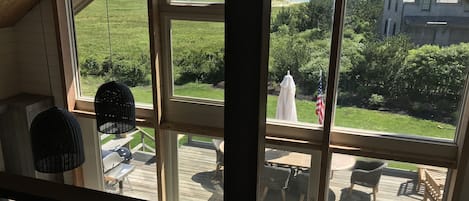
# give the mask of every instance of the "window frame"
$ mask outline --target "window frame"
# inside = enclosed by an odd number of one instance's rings
[[[322,158],[329,156],[330,151],[348,154],[446,167],[452,169],[456,169],[461,158],[462,148],[469,149],[467,133],[468,129],[467,123],[462,121],[469,119],[468,80],[466,80],[464,100],[454,140],[453,142],[407,136],[403,137],[388,133],[347,128],[333,127],[333,117],[336,105],[335,98],[329,98],[326,103],[326,114],[329,120],[324,128],[309,124],[293,123],[271,120],[267,121],[266,136],[266,143],[295,150],[301,149],[304,153],[319,149],[322,153]],[[149,9],[150,27],[155,27],[149,39],[162,44],[156,45],[151,43],[152,60],[152,84],[154,100],[153,107],[138,105],[136,113],[138,119],[137,124],[154,128],[159,131],[177,131],[202,134],[211,137],[223,137],[223,119],[218,117],[223,117],[223,105],[218,101],[212,101],[172,96],[172,82],[170,46],[170,20],[191,20],[214,21],[219,22],[224,20],[224,8],[222,3],[191,3],[169,2],[169,0],[148,0]],[[62,34],[70,32],[69,39],[70,47],[62,49],[63,59],[63,71],[68,107],[74,114],[94,118],[94,108],[92,100],[79,97],[79,74],[76,69],[76,56],[74,40],[73,23],[66,29],[60,27],[61,40],[68,40]],[[338,72],[340,57],[344,13],[334,13],[333,35],[330,56],[329,75],[335,75],[327,79],[333,82],[337,82],[339,76]],[[330,158],[321,165],[321,171],[320,188],[323,192],[318,195],[322,196],[328,193],[323,190],[328,186],[326,177],[330,164]],[[328,85],[328,95],[336,96],[338,85]],[[336,8],[340,7],[345,11],[345,0],[336,0]],[[420,150],[440,150],[429,155]],[[166,147],[157,145],[157,152],[165,151]],[[165,133],[177,133],[175,132],[158,132],[157,140]],[[390,145],[391,149],[383,149],[380,144]],[[158,195],[165,194],[169,191],[159,189]],[[197,114],[203,114],[204,118],[197,118]],[[166,173],[158,173],[158,181],[162,175]],[[69,59],[66,54],[71,48]],[[160,163],[165,159],[159,156]],[[196,116],[187,115],[188,111]],[[171,86],[166,79],[170,78]],[[62,46],[67,41],[61,41]],[[160,166],[157,171],[162,172]],[[449,181],[454,183],[454,178]]]

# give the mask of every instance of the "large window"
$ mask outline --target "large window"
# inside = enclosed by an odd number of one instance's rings
[[[412,5],[406,6],[403,11],[403,17],[407,22],[395,21],[401,25],[401,33],[397,35],[381,35],[377,30],[384,25],[389,27],[389,23],[380,24],[383,5],[370,0],[360,4],[351,2],[347,6],[344,28],[337,107],[335,115],[335,125],[340,126],[407,135],[453,140],[460,115],[460,107],[469,63],[464,59],[469,56],[468,45],[463,37],[447,33],[454,33],[462,31],[450,25],[441,25],[431,24],[432,20],[427,17],[415,17],[416,13],[410,11]],[[436,13],[440,21],[451,20],[441,13]],[[368,14],[363,17],[360,13],[366,10]],[[453,17],[464,17],[455,13]]]
[[[224,23],[220,22],[186,21],[188,20],[171,20],[171,27],[172,69],[173,83],[173,95],[178,96],[209,99],[220,100],[224,100]]]
[[[415,12],[430,13],[430,1],[422,1],[418,4],[408,3],[398,10],[399,16],[385,16],[383,12],[390,8],[391,1],[357,0],[341,1],[274,0],[271,5],[269,65],[259,67],[268,69],[267,97],[265,104],[267,111],[266,141],[269,146],[264,161],[267,171],[288,173],[290,189],[268,189],[262,192],[267,199],[285,196],[289,199],[316,198],[321,191],[338,200],[346,200],[349,195],[358,199],[372,199],[366,188],[354,187],[350,193],[348,187],[354,165],[358,161],[368,161],[376,158],[388,160],[382,179],[383,185],[378,194],[393,200],[398,192],[407,198],[421,197],[422,188],[415,189],[419,182],[421,164],[443,167],[443,176],[458,164],[457,155],[461,148],[457,141],[462,109],[469,58],[467,31],[459,23],[468,16],[453,11],[454,17],[440,13],[419,17]],[[223,168],[218,169],[218,149],[213,140],[223,136],[224,118],[224,51],[225,30],[223,1],[178,1],[154,0],[151,16],[155,42],[162,43],[150,47],[147,2],[142,0],[131,2],[114,0],[110,1],[94,1],[82,10],[75,12],[75,30],[78,60],[80,105],[88,97],[93,97],[98,86],[113,78],[129,85],[139,103],[152,103],[153,95],[158,97],[158,108],[146,110],[151,124],[166,133],[156,135],[170,140],[150,149],[166,155],[155,159],[161,165],[168,165],[161,171],[165,176],[165,194],[169,200],[182,200],[194,198],[220,200],[223,195]],[[149,59],[150,52],[155,53],[155,70],[151,71]],[[282,111],[294,111],[295,116],[282,117]],[[304,164],[293,158],[301,156]],[[286,87],[291,87],[289,92],[281,93]],[[345,6],[344,13],[337,4]],[[341,162],[348,162],[340,167],[336,164]],[[410,194],[406,194],[410,188],[415,190]],[[283,99],[282,94],[291,96]]]
[[[270,29],[270,47],[268,85],[267,118],[287,121],[292,122],[301,122],[318,124],[322,124],[325,105],[325,91],[327,84],[327,75],[329,63],[332,27],[333,5],[333,1],[298,1],[290,2],[286,5],[279,2],[272,2],[272,9]],[[296,110],[296,114],[291,113]]]
[[[98,1],[93,1],[83,8],[74,9],[74,15],[77,55],[78,70],[79,74],[79,87],[78,94],[82,97],[94,97],[98,87],[102,84],[109,81],[117,81],[125,84],[130,87],[137,102],[143,103],[151,105],[152,101],[150,50],[148,25],[148,12],[146,0],[131,1],[119,0],[102,0]]]

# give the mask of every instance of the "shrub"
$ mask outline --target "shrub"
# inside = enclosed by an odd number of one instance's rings
[[[206,83],[215,84],[224,80],[224,48],[216,51],[210,52],[199,50],[193,50],[185,51],[179,58],[175,58],[173,63],[176,74],[175,79],[175,84],[184,84],[190,82],[199,82]]]
[[[92,58],[86,58],[84,62],[80,64],[80,75],[84,76],[91,75],[100,76],[104,75],[104,73],[101,66],[97,61],[96,59],[91,57]]]
[[[376,109],[384,106],[385,101],[383,96],[378,94],[372,94],[368,100],[368,103],[370,107]]]
[[[116,56],[112,57],[112,62],[110,58],[109,58],[103,62],[103,69],[106,69],[108,72],[107,76],[108,80],[112,80],[120,82],[125,84],[131,87],[142,85],[148,85],[150,82],[147,75],[149,72],[149,66],[150,68],[149,61],[148,57],[143,54],[138,59],[134,58],[129,58],[121,56]]]

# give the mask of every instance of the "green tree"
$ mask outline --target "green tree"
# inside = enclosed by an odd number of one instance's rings
[[[404,62],[409,50],[413,48],[413,45],[406,36],[396,36],[387,38],[383,41],[367,42],[361,52],[361,56],[356,56],[357,60],[354,62],[352,67],[349,72],[345,73],[342,78],[346,80],[347,85],[341,85],[345,91],[353,92],[363,100],[363,104],[367,104],[372,94],[380,95],[384,97],[386,102],[396,98],[400,91],[400,87],[399,80],[403,77],[399,70],[404,66]]]
[[[453,113],[457,110],[469,64],[469,43],[463,43],[456,45],[452,45],[448,47],[441,47],[434,45],[425,45],[419,48],[409,51],[405,66],[401,69],[400,74],[402,74],[401,86],[405,96],[414,114],[430,118],[437,118],[439,119],[451,117]]]
[[[295,28],[300,32],[310,29],[315,28],[326,31],[330,31],[332,26],[332,21],[333,5],[332,1],[326,0],[312,0],[307,3],[300,5],[295,14],[297,20]]]
[[[310,60],[312,49],[307,41],[301,37],[299,37],[295,34],[296,35],[282,34],[272,34],[271,55],[271,68],[269,72],[271,79],[277,82],[281,82],[285,74],[289,71],[292,75],[297,83],[300,83],[303,78],[303,73],[300,72],[300,68],[308,63]]]
[[[383,7],[384,1],[382,0],[354,0],[352,1],[347,1],[347,8],[346,23],[346,27],[351,28],[356,33],[366,34],[366,38],[372,39],[370,38],[377,38],[377,33],[383,11]]]

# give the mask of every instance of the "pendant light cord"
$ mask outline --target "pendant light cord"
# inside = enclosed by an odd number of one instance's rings
[[[44,22],[44,17],[42,9],[41,3],[38,4],[39,8],[39,11],[41,19],[42,33],[43,42],[44,48],[44,54],[46,61],[48,75],[49,81],[49,88],[50,96],[54,96],[52,86],[52,81],[50,67],[49,63],[48,50],[46,40],[46,30]]]
[[[111,66],[112,69],[112,51],[111,34],[110,25],[109,8],[109,0],[106,0],[106,9],[107,25],[108,36],[109,50],[109,58]]]

